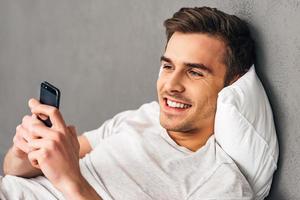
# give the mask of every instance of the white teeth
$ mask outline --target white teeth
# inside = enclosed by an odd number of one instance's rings
[[[168,99],[167,102],[168,106],[176,108],[186,108],[190,107],[190,105],[179,103],[174,102]]]

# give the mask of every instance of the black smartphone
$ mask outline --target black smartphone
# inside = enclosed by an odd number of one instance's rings
[[[45,81],[41,83],[40,90],[40,103],[48,105],[53,106],[59,109],[60,97],[60,90],[51,84]],[[52,124],[49,118],[45,120],[40,119],[44,122],[44,123],[46,126],[51,127],[52,125]]]

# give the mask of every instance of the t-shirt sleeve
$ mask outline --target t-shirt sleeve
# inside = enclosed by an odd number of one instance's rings
[[[90,144],[92,148],[93,149],[104,139],[109,137],[115,133],[116,133],[115,129],[121,124],[123,120],[124,120],[134,111],[130,110],[131,111],[125,111],[118,114],[111,119],[110,119],[106,121],[97,129],[85,132],[82,134],[86,137]]]

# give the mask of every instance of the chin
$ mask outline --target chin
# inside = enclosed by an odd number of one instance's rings
[[[186,132],[192,127],[184,123],[179,123],[181,122],[176,123],[176,121],[174,124],[174,120],[168,119],[166,119],[162,117],[160,119],[160,125],[165,129],[168,131],[181,132]]]

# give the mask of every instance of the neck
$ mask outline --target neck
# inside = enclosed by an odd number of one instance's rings
[[[190,150],[194,152],[201,148],[201,147],[205,145],[210,136],[213,134],[213,127],[208,127],[208,128],[196,131],[188,132],[180,132],[168,131],[169,136],[179,145],[185,147]]]

